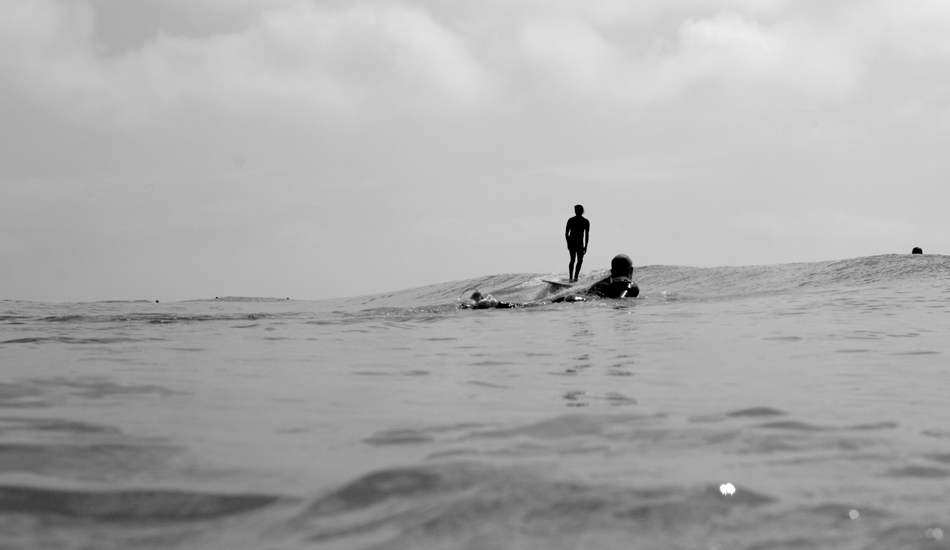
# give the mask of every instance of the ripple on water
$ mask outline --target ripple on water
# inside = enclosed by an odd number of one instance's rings
[[[65,396],[97,400],[115,396],[130,397],[149,395],[164,397],[188,394],[181,391],[154,384],[125,384],[117,383],[105,377],[51,377],[24,380],[10,383],[0,383],[0,407],[15,408],[46,407],[58,402]]]
[[[736,522],[751,523],[777,502],[775,498],[744,488],[726,497],[717,486],[682,487],[668,486],[642,487],[619,487],[551,479],[522,469],[494,469],[472,464],[458,463],[382,470],[369,473],[319,498],[284,526],[288,537],[313,543],[342,543],[372,540],[381,547],[399,549],[430,547],[450,548],[507,547],[516,539],[527,547],[573,548],[582,540],[607,536],[615,543],[602,547],[628,548],[631,540],[669,543],[672,535],[682,540],[683,531],[710,536]]]
[[[217,518],[252,511],[275,503],[279,498],[271,495],[239,494],[209,494],[186,491],[138,490],[110,491],[71,491],[21,486],[0,486],[0,514],[51,516],[107,522],[145,522],[196,521]]]

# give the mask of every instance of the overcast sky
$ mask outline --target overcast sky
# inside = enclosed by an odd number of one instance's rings
[[[381,1],[266,0],[1,0],[0,22],[0,299],[67,301],[122,299],[176,300],[234,295],[311,299],[366,294],[497,273],[566,273],[568,256],[562,232],[575,204],[584,204],[592,229],[585,270],[607,268],[614,253],[628,253],[636,264],[745,265],[829,260],[887,253],[950,252],[950,3],[943,0],[575,0],[429,0]]]

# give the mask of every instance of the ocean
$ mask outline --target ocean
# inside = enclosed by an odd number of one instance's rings
[[[364,297],[316,301],[223,297],[173,303],[137,302],[49,303],[0,300],[0,548],[7,549],[641,549],[930,549],[950,546],[950,255],[885,255],[836,261],[748,267],[642,266],[634,272],[642,294],[637,299],[548,304],[563,292],[541,281],[553,274],[502,274]],[[542,303],[519,309],[467,310],[456,307],[473,287],[506,301]],[[604,273],[587,274],[588,284]]]

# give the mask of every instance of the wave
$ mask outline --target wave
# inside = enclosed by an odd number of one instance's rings
[[[674,296],[680,299],[718,299],[767,294],[904,282],[945,280],[950,272],[950,256],[890,254],[832,261],[751,266],[693,267],[666,265],[649,265],[635,268],[634,279],[641,288],[641,299],[668,298]],[[419,310],[456,303],[459,298],[476,288],[503,300],[518,302],[541,301],[574,292],[583,292],[593,283],[608,275],[608,269],[591,271],[578,285],[566,290],[544,282],[543,279],[565,278],[565,274],[501,274],[436,284],[393,292],[343,299],[323,301],[342,310],[369,309],[384,311],[388,308],[412,308]]]
[[[916,281],[930,281],[945,278],[950,271],[950,256],[938,255],[911,255],[889,254],[842,260],[757,266],[723,267],[702,268],[673,266],[647,266],[637,270],[637,278],[641,285],[649,290],[661,290],[696,296],[736,296],[838,287],[857,287],[875,284]]]
[[[313,543],[356,546],[359,541],[373,540],[382,548],[452,548],[470,546],[475,535],[482,543],[477,547],[506,547],[514,539],[532,538],[531,547],[590,546],[574,540],[569,544],[557,544],[553,539],[563,539],[578,531],[603,531],[623,534],[628,546],[630,533],[636,533],[638,539],[668,540],[673,532],[696,525],[709,525],[730,515],[759,518],[765,516],[777,499],[746,489],[726,499],[715,486],[629,488],[560,481],[522,470],[494,469],[476,465],[456,463],[392,469],[373,472],[316,501],[288,524],[288,530]]]
[[[231,302],[254,303],[285,302],[291,299],[289,298],[261,297],[223,296],[221,297],[216,297],[213,299],[204,299],[188,300],[185,302]]]
[[[141,338],[116,337],[106,338],[81,338],[57,336],[51,336],[49,337],[29,337],[0,341],[0,344],[35,344],[54,343],[77,344],[105,344],[128,343],[140,342],[152,340],[162,340],[154,338],[145,339]]]
[[[549,284],[543,280],[567,278],[563,273],[514,273],[489,275],[364,296],[314,301],[291,300],[286,298],[232,297],[175,302],[190,309],[179,314],[152,310],[156,306],[146,301],[98,305],[113,307],[110,311],[88,310],[86,306],[71,304],[72,313],[49,316],[44,306],[42,316],[25,315],[32,303],[11,302],[25,307],[21,311],[8,311],[0,315],[0,324],[15,325],[36,321],[50,324],[138,322],[155,324],[299,318],[306,322],[345,322],[350,315],[356,323],[368,315],[386,317],[409,316],[416,320],[427,315],[438,317],[454,310],[460,298],[468,296],[476,288],[501,300],[520,303],[548,301],[562,295],[587,291],[588,287],[608,274],[608,269],[590,271],[576,286],[566,288]],[[944,281],[950,273],[950,256],[890,254],[832,261],[751,266],[695,267],[668,265],[648,265],[635,268],[634,278],[641,288],[640,301],[696,300],[725,299],[756,295],[811,291],[834,288]],[[1,344],[34,343],[32,337],[5,340]],[[229,304],[228,309],[209,311],[205,304]],[[335,313],[332,319],[314,318],[313,313]],[[43,341],[74,343],[58,336]],[[113,343],[90,339],[80,343]]]
[[[186,323],[213,321],[234,321],[257,320],[274,316],[268,313],[230,313],[208,314],[179,314],[130,312],[119,314],[76,314],[42,317],[35,319],[23,316],[19,320],[34,320],[47,323],[60,323],[64,324],[77,323],[81,324],[88,323],[108,323],[139,322],[153,324]]]
[[[111,522],[145,522],[196,521],[219,518],[253,511],[276,503],[280,498],[272,495],[242,494],[210,494],[186,491],[153,490],[99,491],[75,491],[16,486],[0,486],[0,514],[21,514],[62,517]]]

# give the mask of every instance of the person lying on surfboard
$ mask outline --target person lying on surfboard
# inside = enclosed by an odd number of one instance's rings
[[[489,294],[487,295],[482,295],[481,292],[476,289],[474,293],[469,297],[469,302],[460,304],[458,307],[465,309],[469,309],[510,308],[521,307],[521,305],[507,302],[500,301]]]
[[[620,254],[611,259],[611,275],[594,284],[587,290],[586,295],[571,295],[554,299],[554,303],[563,302],[585,301],[588,296],[597,296],[603,298],[617,298],[638,297],[639,289],[636,283],[632,281],[633,269],[632,261],[626,254]]]

